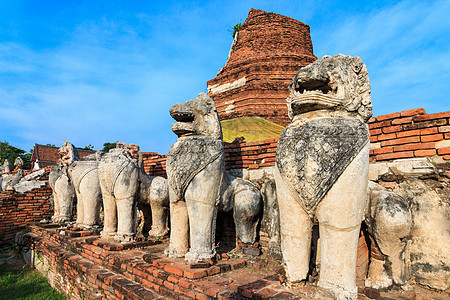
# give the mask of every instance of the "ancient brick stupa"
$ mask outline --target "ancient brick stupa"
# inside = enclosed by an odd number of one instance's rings
[[[289,95],[288,86],[294,76],[300,68],[318,59],[314,55],[309,26],[297,20],[274,13],[267,13],[261,10],[251,9],[247,18],[240,28],[233,42],[228,59],[225,65],[218,73],[217,77],[207,82],[209,95],[215,101],[221,121],[242,117],[260,117],[285,127],[289,122],[287,112],[286,99]]]

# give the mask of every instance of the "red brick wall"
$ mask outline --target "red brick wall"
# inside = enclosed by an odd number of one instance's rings
[[[294,76],[300,68],[318,59],[314,55],[309,26],[295,19],[273,13],[267,13],[261,10],[252,9],[239,31],[238,38],[231,56],[224,67],[215,78],[207,82],[208,86],[228,84],[245,77],[247,82],[239,87],[226,91],[213,93],[209,92],[210,97],[214,100],[221,120],[245,116],[259,116],[278,124],[285,126],[289,123],[285,101],[289,94],[287,87]],[[229,113],[225,111],[230,101],[234,101],[234,111]]]
[[[431,156],[439,156],[446,160],[450,160],[450,145],[441,141],[450,140],[450,111],[431,114],[427,114],[423,108],[417,108],[370,118],[369,125],[372,147],[378,147],[370,151],[371,157],[371,161],[380,161],[404,158]]]
[[[159,155],[158,153],[152,152],[143,152],[143,161],[145,172],[153,176],[158,176],[167,177],[166,174],[166,163],[167,155]]]
[[[44,219],[48,219],[52,216],[53,212],[51,208],[50,198],[52,194],[52,190],[48,185],[22,194],[17,193],[14,191],[6,191],[0,192],[0,248],[6,246],[10,245],[11,242],[14,242],[15,234],[19,231],[23,229],[29,224]]]

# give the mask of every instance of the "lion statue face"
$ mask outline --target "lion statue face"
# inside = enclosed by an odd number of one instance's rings
[[[74,145],[66,141],[64,141],[62,147],[58,148],[58,153],[62,162],[68,165],[70,165],[75,161],[79,160],[78,153],[78,152],[74,146]]]
[[[199,135],[206,136],[211,136],[217,139],[222,139],[222,135],[220,123],[215,105],[212,99],[206,93],[200,93],[199,96],[184,103],[175,103],[170,110],[170,114],[177,122],[172,124],[172,131],[179,137]]]
[[[345,111],[354,117],[358,118],[365,122],[372,116],[372,107],[370,95],[371,89],[366,66],[358,56],[348,56],[339,54],[334,56],[325,56],[307,66],[300,69],[289,85],[290,95],[287,101],[288,108],[291,121],[297,116],[308,112],[320,110]]]

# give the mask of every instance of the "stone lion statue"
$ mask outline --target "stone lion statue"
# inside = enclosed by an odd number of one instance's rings
[[[65,164],[68,168],[70,179],[75,191],[77,200],[77,209],[76,226],[82,227],[86,229],[94,229],[98,227],[100,223],[99,215],[101,206],[101,193],[98,172],[98,167],[101,156],[98,152],[87,156],[81,159],[79,157],[77,149],[71,143],[64,141],[62,146],[58,150],[61,162]]]
[[[370,84],[366,67],[358,56],[341,55],[326,56],[299,70],[289,85],[290,95],[287,102],[291,122],[282,133],[277,148],[275,174],[278,201],[280,213],[281,245],[288,283],[292,284],[306,279],[309,268],[312,226],[316,220],[319,224],[321,261],[318,298],[322,295],[327,298],[350,299],[357,299],[356,274],[356,256],[360,227],[367,201],[368,172],[369,162],[369,135],[367,122],[371,115]]]
[[[119,242],[126,242],[133,241],[136,234],[136,207],[140,209],[142,221],[142,227],[151,220],[152,222],[149,236],[162,237],[168,233],[168,189],[167,180],[161,177],[148,176],[143,169],[142,164],[142,153],[137,145],[118,142],[116,148],[112,149],[106,154],[102,158],[99,165],[99,174],[101,189],[103,197],[104,215],[104,228],[102,232],[102,237],[108,239],[113,239]]]
[[[72,220],[73,203],[75,200],[75,190],[71,180],[70,175],[68,169],[68,165],[63,162],[59,162],[52,166],[49,176],[49,184],[52,189],[54,202],[54,213],[52,217],[52,221],[56,223],[68,222]]]
[[[194,99],[183,103],[176,103],[170,110],[170,114],[177,122],[171,125],[173,132],[178,135],[178,139],[169,152],[166,164],[169,186],[171,229],[170,244],[165,253],[171,257],[185,257],[187,262],[198,262],[215,256],[215,225],[218,208],[227,211],[233,209],[237,235],[240,240],[245,243],[254,243],[256,238],[256,231],[259,213],[261,209],[261,196],[256,185],[246,180],[230,176],[225,172],[223,143],[220,123],[214,102],[207,94],[202,93]]]

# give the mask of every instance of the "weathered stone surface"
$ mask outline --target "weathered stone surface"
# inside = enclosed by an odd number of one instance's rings
[[[168,159],[167,162],[166,167],[172,171],[168,174],[169,183],[177,197],[176,201],[184,198],[184,194],[186,189],[193,177],[203,170],[203,169],[222,155],[223,157],[223,146],[222,141],[211,137],[192,137],[182,143],[177,143],[172,146],[169,153],[169,157],[183,157],[183,159]]]
[[[243,179],[230,176],[225,172],[223,143],[220,123],[214,103],[208,95],[202,93],[196,98],[183,103],[175,104],[170,110],[170,114],[177,122],[172,125],[172,129],[179,137],[177,141],[170,149],[166,164],[169,186],[171,229],[170,244],[165,253],[171,257],[185,257],[187,262],[194,263],[215,257],[215,225],[218,208],[227,211],[233,209],[236,226],[236,231],[239,239],[245,243],[253,243],[256,238],[257,219],[261,204],[261,197],[258,189],[254,184]]]
[[[52,217],[52,221],[56,223],[65,222],[72,220],[73,203],[76,197],[75,190],[68,171],[68,167],[64,162],[60,162],[53,166],[52,167],[49,176],[49,183],[51,188],[53,192],[54,206],[54,213]]]
[[[13,166],[11,164],[8,159],[5,159],[4,164],[3,162],[2,168],[1,170],[3,174],[6,174],[12,171],[13,170]]]
[[[142,163],[142,154],[137,145],[118,142],[116,147],[103,156],[99,164],[99,177],[103,197],[104,215],[104,228],[102,232],[102,237],[106,239],[113,239],[119,242],[126,242],[133,241],[136,233],[146,236],[148,231],[148,236],[157,237],[162,237],[168,234],[168,211],[169,201],[167,180],[161,177],[149,176],[145,173]],[[141,220],[138,228],[136,228],[136,208],[138,208]]]
[[[25,193],[34,189],[39,188],[43,186],[45,186],[46,182],[42,180],[32,180],[30,181],[21,181],[17,184],[14,186],[14,190],[19,193]]]
[[[412,219],[409,203],[403,198],[398,195],[369,180],[369,204],[366,213],[365,221],[368,231],[374,239],[376,245],[383,255],[386,261],[380,261],[373,258],[369,267],[368,277],[365,282],[366,286],[378,289],[387,288],[393,284],[402,285],[406,283],[411,277],[410,255],[409,249]]]
[[[349,164],[368,142],[368,132],[365,124],[358,120],[346,119],[318,118],[310,121],[303,126],[299,127],[289,125],[282,133],[277,152],[277,166],[282,176],[288,179],[299,195],[302,202],[301,205],[309,212],[313,211]]]
[[[264,205],[262,222],[262,226],[268,234],[269,238],[269,246],[268,250],[271,255],[281,258],[281,249],[280,224],[280,220],[278,203],[276,191],[276,185],[274,181],[268,180],[262,184],[261,191],[262,196]]]
[[[140,148],[136,145],[130,145],[118,142],[116,147],[103,156],[98,166],[98,171],[101,190],[103,199],[104,215],[104,227],[101,236],[106,239],[113,239],[119,242],[128,242],[133,241],[136,233],[136,198],[139,187],[139,171],[137,154]]]
[[[165,178],[157,176],[150,176],[145,173],[141,161],[140,163],[139,177],[140,187],[137,202],[137,206],[140,212],[141,218],[141,222],[139,230],[143,232],[148,230],[148,236],[153,237],[158,237],[158,238],[166,236],[169,232],[168,224],[169,216],[169,192],[168,183]]]
[[[389,174],[399,175],[403,177],[418,177],[424,175],[428,175],[436,173],[436,168],[427,156],[421,158],[414,158],[400,159],[394,160],[390,162],[375,162],[370,164],[369,171],[369,180],[377,181],[385,176]]]
[[[77,202],[77,215],[76,222],[77,226],[89,229],[95,228],[99,225],[100,221],[99,215],[101,203],[101,193],[98,172],[98,165],[100,160],[101,154],[99,153],[92,154],[80,159],[76,149],[71,143],[64,141],[62,146],[58,150],[58,154],[60,155],[60,159],[68,168],[68,172],[76,194]]]
[[[14,162],[14,167],[17,168],[22,169],[22,167],[24,163],[21,157],[17,157]]]
[[[337,55],[332,57],[327,56],[301,69],[289,85],[290,95],[287,100],[290,119],[292,123],[286,127],[279,140],[277,151],[275,176],[280,214],[281,244],[287,279],[293,283],[306,279],[309,267],[312,228],[314,219],[318,219],[320,234],[320,253],[321,257],[319,287],[339,299],[357,299],[356,276],[356,256],[360,227],[367,201],[367,193],[369,158],[369,137],[368,128],[364,123],[371,117],[370,85],[366,67],[359,57]]]
[[[420,180],[416,178],[410,178],[397,185],[397,187],[393,190],[409,202],[411,206],[412,218],[411,245],[410,251],[411,255],[411,270],[416,282],[440,290],[444,290],[450,288],[450,253],[449,249],[450,241],[450,223],[449,219],[450,211],[450,188],[431,179],[427,180]]]
[[[3,178],[1,185],[2,183],[2,189],[3,191],[10,190],[14,190],[14,186],[18,184],[20,180],[23,176],[23,171],[22,169],[18,169],[15,174],[5,174],[1,177]]]

